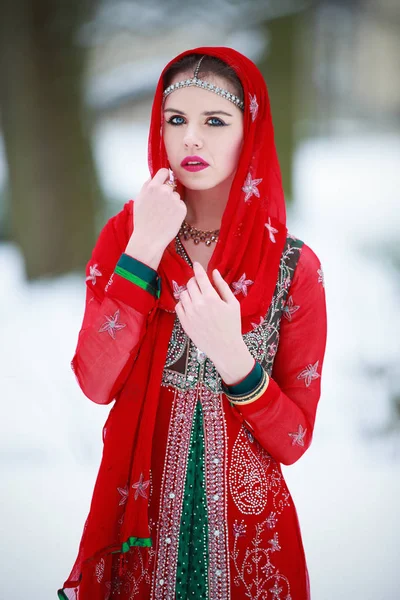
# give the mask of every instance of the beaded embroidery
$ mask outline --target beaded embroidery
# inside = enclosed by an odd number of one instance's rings
[[[181,515],[191,431],[196,403],[200,400],[203,412],[205,454],[206,496],[208,511],[209,597],[218,600],[227,600],[230,596],[230,570],[236,586],[244,586],[245,597],[260,598],[269,590],[275,599],[284,588],[286,593],[285,599],[290,600],[290,586],[287,578],[279,573],[273,564],[272,555],[281,551],[277,528],[280,514],[289,503],[290,496],[279,467],[275,461],[242,424],[234,444],[228,473],[228,452],[226,424],[223,406],[221,379],[214,365],[193,343],[183,330],[177,317],[170,340],[161,385],[175,389],[161,487],[159,514],[163,516],[159,523],[157,563],[153,576],[151,597],[157,600],[174,599]],[[270,375],[279,341],[279,328],[293,275],[303,243],[288,237],[281,259],[276,287],[267,315],[261,315],[253,330],[242,336],[252,355]],[[246,533],[245,521],[233,524],[233,550],[229,551],[227,521],[228,491],[242,515],[259,515],[265,511],[267,504],[271,507],[257,526],[251,547],[239,552],[238,539]],[[191,265],[190,259],[176,243],[177,251]],[[230,558],[234,564],[229,568]]]

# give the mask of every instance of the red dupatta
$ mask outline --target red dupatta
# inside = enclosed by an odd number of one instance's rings
[[[148,153],[150,174],[154,176],[158,169],[169,166],[161,133],[162,115],[163,75],[170,65],[188,54],[210,55],[220,58],[233,68],[241,81],[244,92],[244,144],[226,208],[222,219],[219,238],[208,267],[208,276],[217,267],[229,285],[248,279],[247,296],[240,292],[237,297],[241,304],[242,334],[253,329],[251,323],[267,313],[276,283],[280,260],[287,234],[285,206],[280,171],[275,146],[270,106],[266,84],[256,65],[243,55],[233,49],[221,47],[202,47],[184,52],[168,63],[161,74],[155,93],[151,118]],[[114,490],[127,486],[128,490],[150,480],[150,470],[153,432],[165,359],[175,317],[174,309],[177,299],[174,295],[174,282],[183,287],[193,275],[192,268],[176,253],[174,239],[166,249],[158,269],[162,282],[161,296],[147,319],[147,329],[138,354],[124,387],[117,397],[103,431],[104,451],[77,559],[64,588],[73,587],[78,584],[84,564],[110,552],[127,551],[131,545],[151,546],[148,522],[148,501],[146,493],[128,493],[121,531],[117,533],[118,504]],[[125,234],[127,242],[132,232],[131,214]]]

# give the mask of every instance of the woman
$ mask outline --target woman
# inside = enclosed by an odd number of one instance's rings
[[[156,89],[149,138],[149,165],[151,176],[135,199],[104,226],[87,268],[87,298],[84,319],[72,365],[82,391],[99,405],[115,401],[103,430],[104,452],[76,562],[58,597],[91,600],[117,598],[164,599],[209,598],[213,600],[266,599],[304,600],[310,597],[307,569],[295,507],[281,472],[280,463],[288,465],[298,460],[310,445],[319,395],[326,336],[325,294],[321,264],[310,248],[286,232],[285,206],[266,86],[261,73],[249,59],[230,48],[202,48],[184,52],[166,65]],[[177,177],[177,186],[167,168]]]

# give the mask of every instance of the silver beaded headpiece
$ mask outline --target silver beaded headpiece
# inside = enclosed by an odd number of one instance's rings
[[[197,78],[201,63],[205,56],[202,56],[199,61],[194,72],[193,78],[181,81],[171,85],[164,90],[163,95],[163,102],[167,96],[176,90],[184,87],[195,86],[212,92],[225,98],[242,110],[244,110],[244,102],[240,100],[240,98],[226,90],[203,80]]]

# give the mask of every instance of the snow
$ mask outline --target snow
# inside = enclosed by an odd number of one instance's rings
[[[394,430],[385,436],[378,434],[393,417],[389,395],[398,380],[396,366],[400,364],[398,292],[398,274],[384,248],[395,248],[400,231],[395,184],[400,155],[400,140],[393,137],[365,137],[310,141],[302,145],[296,154],[295,173],[296,208],[289,216],[290,231],[305,241],[321,259],[325,275],[328,309],[328,343],[323,375],[323,388],[312,446],[299,462],[283,470],[298,511],[310,575],[313,600],[384,600],[398,596],[400,577],[397,558],[400,529],[397,506],[400,495],[399,461],[400,451],[399,433]],[[2,470],[1,599],[20,600],[27,598],[51,600],[67,576],[74,562],[102,453],[101,431],[109,409],[90,402],[79,390],[70,367],[84,308],[84,274],[75,274],[28,284],[24,281],[21,255],[12,244],[1,244],[0,249],[2,340],[0,356],[3,411],[0,440]],[[147,176],[147,166],[141,162],[137,169],[123,168],[147,150],[143,128],[122,131],[108,122],[96,134],[96,157],[107,193],[129,199]]]

